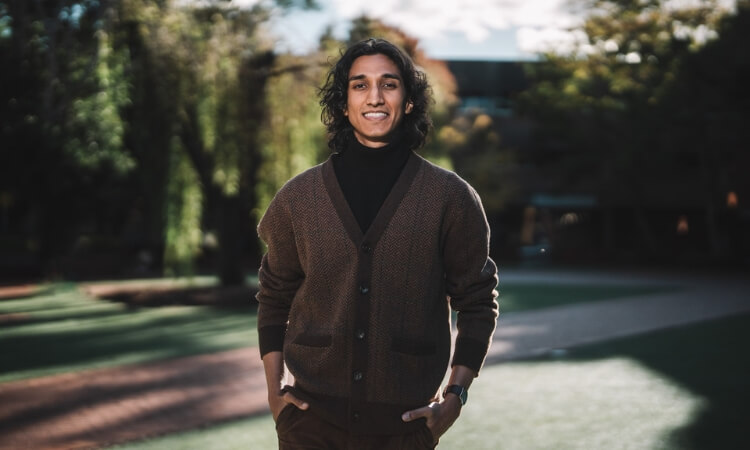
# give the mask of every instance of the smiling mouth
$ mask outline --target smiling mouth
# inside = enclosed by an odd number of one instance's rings
[[[368,119],[372,119],[377,120],[387,118],[388,114],[384,112],[368,112],[363,114],[364,117]]]

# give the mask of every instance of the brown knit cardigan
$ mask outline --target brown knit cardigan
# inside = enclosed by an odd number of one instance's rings
[[[338,184],[331,159],[293,178],[277,193],[257,228],[268,249],[260,268],[258,324],[261,355],[271,351],[283,351],[285,363],[295,379],[295,393],[311,403],[311,411],[356,433],[398,434],[412,431],[420,424],[402,422],[400,416],[406,410],[427,405],[435,397],[446,372],[451,349],[450,308],[457,311],[457,336],[452,364],[466,365],[478,372],[484,360],[497,321],[496,265],[488,256],[489,230],[479,197],[471,186],[452,172],[439,168],[413,153],[369,229],[363,235]]]

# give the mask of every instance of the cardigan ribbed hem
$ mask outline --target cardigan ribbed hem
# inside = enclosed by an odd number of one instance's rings
[[[466,366],[478,374],[483,364],[488,349],[487,342],[477,340],[470,338],[463,337],[456,339],[454,355],[451,366],[460,365]]]
[[[286,326],[280,325],[272,325],[257,329],[258,330],[260,354],[261,358],[266,354],[275,351],[283,351],[283,347],[286,331]]]

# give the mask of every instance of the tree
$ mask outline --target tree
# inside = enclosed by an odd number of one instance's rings
[[[567,55],[545,54],[543,63],[529,66],[533,87],[522,96],[520,111],[537,122],[536,144],[541,150],[534,157],[554,189],[595,194],[606,208],[624,204],[632,205],[640,242],[650,255],[664,252],[645,213],[645,205],[651,201],[674,202],[677,185],[690,184],[691,171],[665,147],[661,130],[665,118],[676,111],[659,108],[665,96],[686,73],[685,61],[718,36],[717,25],[724,12],[712,1],[691,2],[692,7],[675,9],[667,0],[594,0],[580,3],[591,11],[581,28],[583,38],[575,52]],[[657,198],[665,192],[663,201]]]
[[[718,37],[685,58],[680,75],[663,94],[659,102],[657,112],[659,119],[658,143],[671,160],[681,160],[697,174],[694,179],[701,188],[701,201],[705,206],[705,218],[713,257],[722,259],[730,256],[742,261],[743,246],[741,234],[728,232],[722,211],[727,209],[727,197],[733,193],[744,200],[750,197],[750,184],[745,173],[750,161],[746,146],[750,139],[750,131],[746,125],[750,120],[747,101],[750,97],[750,88],[746,81],[750,76],[750,58],[741,45],[750,38],[750,1],[739,1],[736,13],[722,17],[716,28]]]
[[[325,130],[320,119],[320,107],[317,94],[318,88],[323,84],[326,73],[326,60],[335,53],[332,46],[303,56],[287,55],[279,55],[273,69],[276,75],[269,79],[267,87],[267,113],[260,136],[262,162],[257,171],[256,193],[258,200],[254,216],[259,221],[276,192],[291,178],[306,169],[326,159],[329,153],[325,138]]]
[[[223,284],[238,284],[244,281],[242,260],[244,255],[260,253],[253,237],[254,222],[251,214],[256,204],[255,188],[262,157],[260,134],[268,115],[266,91],[268,81],[274,74],[276,56],[258,29],[269,16],[265,8],[238,9],[220,3],[172,8],[151,4],[150,9],[160,13],[146,12],[133,0],[129,10],[141,25],[136,32],[146,34],[131,40],[143,43],[147,52],[170,77],[173,107],[173,121],[166,129],[171,154],[168,174],[165,263],[170,271],[190,271],[191,263],[204,247],[204,236],[215,242],[217,271]],[[293,7],[295,2],[278,2],[283,7]]]
[[[213,235],[217,241],[217,271],[225,285],[244,281],[241,259],[248,253],[259,253],[253,231],[256,175],[262,157],[259,140],[261,125],[266,121],[266,83],[274,73],[275,56],[261,26],[268,18],[269,8],[312,7],[312,0],[281,0],[242,10],[221,1],[187,3],[167,0],[94,0],[20,1],[0,2],[0,47],[3,66],[15,69],[2,72],[0,92],[3,143],[1,183],[3,224],[13,215],[12,228],[22,235],[30,235],[29,246],[44,261],[70,254],[72,249],[91,245],[91,235],[126,241],[136,250],[145,246],[158,263],[162,254],[169,274],[191,273],[194,261]]]
[[[6,232],[25,236],[26,249],[45,261],[51,261],[54,272],[58,257],[83,243],[75,237],[77,228],[94,223],[101,217],[121,219],[121,212],[108,200],[119,191],[119,184],[135,165],[132,156],[122,145],[125,126],[119,113],[127,102],[127,80],[124,73],[125,53],[116,47],[111,32],[113,5],[107,1],[16,1],[0,3],[0,56],[3,69],[0,81],[0,119],[4,125],[0,131],[4,149],[0,158],[0,190],[12,206],[4,213],[14,217],[14,229]]]

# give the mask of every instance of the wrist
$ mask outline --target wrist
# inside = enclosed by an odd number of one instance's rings
[[[449,393],[443,397],[443,404],[460,409],[464,406],[461,400],[457,395],[450,393]]]
[[[273,387],[274,388],[269,387],[267,391],[268,391],[268,395],[269,399],[283,397],[283,396],[287,391],[287,386],[282,383],[277,386]]]

